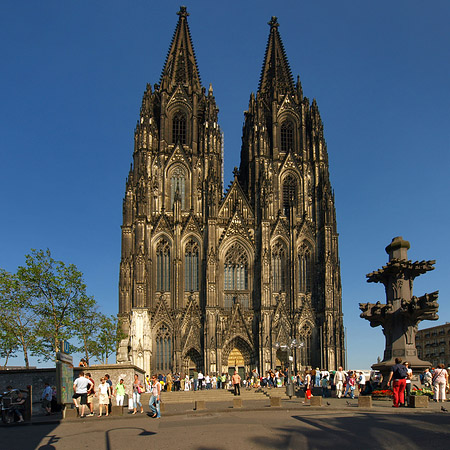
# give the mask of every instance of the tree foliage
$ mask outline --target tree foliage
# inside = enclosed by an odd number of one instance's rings
[[[5,366],[10,358],[19,350],[23,353],[26,366],[29,367],[29,354],[33,355],[45,361],[55,359],[62,339],[70,341],[72,350],[82,352],[87,362],[93,357],[102,363],[107,363],[109,357],[117,351],[120,342],[125,336],[115,316],[108,316],[101,313],[94,298],[87,295],[83,275],[75,265],[54,260],[48,250],[33,250],[26,257],[25,265],[19,267],[15,275],[0,269],[0,305],[2,312],[0,316],[0,357],[5,359]]]

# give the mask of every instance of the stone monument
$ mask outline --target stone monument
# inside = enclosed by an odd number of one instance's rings
[[[415,338],[419,323],[423,320],[437,320],[438,302],[437,304],[438,291],[418,297],[412,295],[414,278],[434,269],[435,260],[414,262],[407,259],[407,251],[410,247],[410,243],[396,236],[386,248],[390,261],[380,269],[366,275],[368,282],[384,283],[386,294],[386,304],[376,303],[360,303],[361,317],[369,321],[372,327],[382,326],[386,341],[383,361],[373,365],[372,369],[381,371],[385,382],[396,357],[400,357],[404,361],[408,361],[414,373],[417,373],[432,365],[428,362],[418,359],[415,342]]]

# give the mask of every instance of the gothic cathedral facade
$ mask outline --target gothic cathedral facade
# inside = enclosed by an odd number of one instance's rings
[[[119,289],[119,316],[127,338],[122,341],[117,354],[117,363],[132,363],[149,373],[174,371],[187,373],[196,369],[211,373],[263,371],[286,365],[290,355],[296,371],[311,366],[335,369],[344,363],[344,336],[338,243],[334,197],[329,178],[327,150],[317,103],[303,96],[299,79],[294,82],[275,18],[269,22],[270,30],[257,95],[252,94],[244,122],[240,165],[229,188],[223,191],[223,147],[217,107],[211,86],[207,90],[202,86],[189,29],[186,8],[182,7],[159,84],[146,86],[135,134],[133,161],[127,180],[123,208],[122,242]],[[295,339],[298,344],[288,352],[275,343],[289,344]]]

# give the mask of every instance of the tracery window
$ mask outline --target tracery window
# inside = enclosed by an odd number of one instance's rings
[[[169,329],[164,323],[158,330],[156,336],[156,354],[155,369],[158,371],[170,371],[172,368],[172,337]]]
[[[171,182],[171,207],[172,209],[175,198],[175,196],[178,192],[181,202],[181,209],[184,210],[185,208],[185,174],[183,170],[178,166],[172,173]]]
[[[299,291],[302,293],[306,293],[311,292],[312,278],[312,267],[311,254],[310,250],[306,248],[302,248],[299,255]]]
[[[281,139],[281,151],[283,152],[287,152],[293,149],[294,143],[294,126],[293,122],[289,120],[286,120],[282,123],[280,132],[281,131],[280,135]]]
[[[228,250],[225,257],[224,270],[225,308],[229,308],[238,301],[245,308],[249,308],[249,293],[247,292],[248,288],[248,269],[249,265],[247,252],[240,243],[234,243]]]
[[[286,250],[285,246],[278,241],[272,249],[272,271],[273,285],[272,292],[286,292],[287,267],[286,254]]]
[[[290,214],[290,208],[292,202],[295,206],[297,203],[297,182],[293,175],[287,175],[283,183],[283,207],[284,213],[288,218]]]
[[[304,345],[300,349],[300,353],[301,365],[307,366],[311,365],[311,344],[312,328],[309,323],[304,323],[306,324],[302,325],[299,331],[299,338],[301,343],[302,341]]]
[[[169,242],[162,238],[157,245],[156,254],[157,258],[156,277],[156,283],[157,291],[161,292],[165,292],[170,291],[170,277],[171,273],[170,262],[170,246]]]
[[[198,244],[194,240],[190,240],[186,245],[185,250],[185,291],[199,291],[199,248]]]
[[[182,144],[186,144],[186,115],[180,111],[175,113],[172,120],[172,143],[175,144],[179,143]]]

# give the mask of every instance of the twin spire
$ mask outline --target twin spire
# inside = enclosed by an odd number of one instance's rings
[[[169,89],[173,86],[179,85],[190,86],[195,90],[201,91],[201,82],[194,49],[192,42],[187,18],[189,15],[185,6],[181,6],[180,10],[177,14],[179,18],[173,37],[161,77],[161,87],[164,89]]]
[[[185,6],[181,6],[177,14],[179,18],[165,63],[161,78],[161,87],[165,90],[177,85],[191,86],[194,90],[201,91],[201,81],[187,19],[189,15]],[[262,94],[274,95],[278,93],[284,94],[288,92],[294,93],[294,82],[291,71],[280,35],[278,31],[279,23],[274,15],[269,22],[270,32],[266,49],[258,90]]]
[[[274,95],[278,93],[285,94],[288,92],[294,93],[294,83],[291,71],[280,35],[278,31],[279,23],[274,15],[268,23],[270,27],[270,31],[258,89],[258,93]]]

